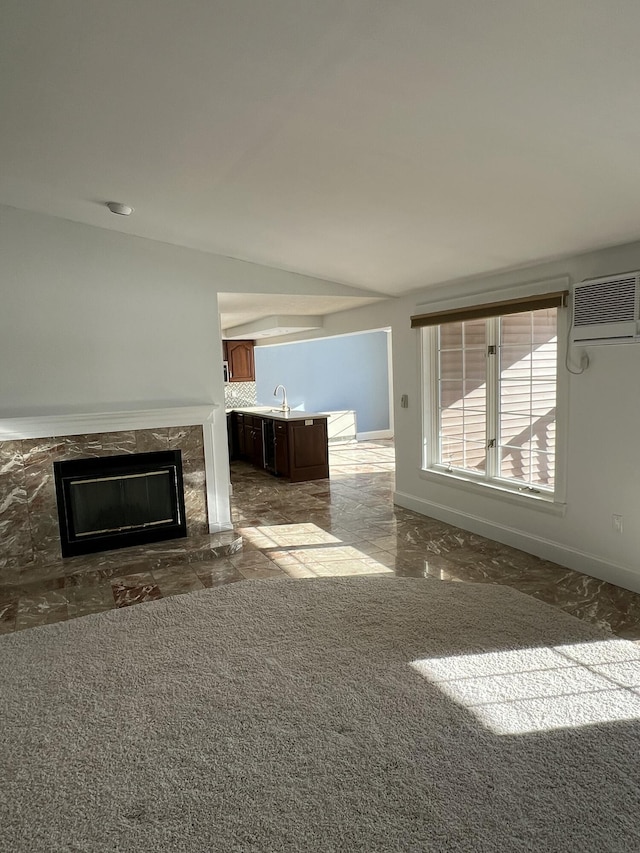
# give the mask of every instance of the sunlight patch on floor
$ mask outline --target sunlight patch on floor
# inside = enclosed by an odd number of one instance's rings
[[[416,659],[410,663],[414,669],[448,696],[473,713],[478,720],[495,733],[503,735],[516,735],[597,724],[640,719],[640,649],[625,640],[613,639],[552,647],[512,650],[437,658]]]
[[[390,471],[393,472],[394,468],[387,468],[383,467],[384,463],[377,463],[369,465],[337,465],[330,468],[332,483],[343,481],[352,482],[355,475],[365,475],[369,476],[378,475],[388,475]]]
[[[314,577],[377,574],[393,574],[393,570],[365,553],[352,544],[343,543],[340,539],[312,523],[239,528],[240,533],[247,542],[259,549],[286,573],[293,577]]]
[[[289,524],[269,525],[257,527],[242,527],[239,531],[245,540],[258,548],[301,546],[320,544],[340,543],[339,539],[316,525],[312,523],[287,523]]]

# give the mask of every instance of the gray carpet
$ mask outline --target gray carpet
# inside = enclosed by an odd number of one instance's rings
[[[245,582],[0,637],[0,849],[4,851],[336,851],[640,851],[640,712],[638,646],[608,636],[569,616],[505,587],[377,577]]]

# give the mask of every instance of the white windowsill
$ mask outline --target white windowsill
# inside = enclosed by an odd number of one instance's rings
[[[423,479],[462,489],[468,492],[504,501],[513,505],[546,513],[557,516],[564,516],[566,512],[566,503],[562,502],[550,495],[537,495],[519,492],[491,483],[478,481],[450,472],[439,471],[431,469],[420,469],[419,476]]]

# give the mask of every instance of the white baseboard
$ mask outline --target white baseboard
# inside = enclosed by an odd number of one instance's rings
[[[469,514],[437,503],[400,492],[394,492],[394,503],[403,507],[508,545],[602,580],[640,593],[640,575],[629,568],[574,548]]]
[[[393,438],[393,431],[389,429],[385,430],[381,430],[364,432],[358,432],[356,436],[357,441],[362,441],[384,439],[389,439]]]

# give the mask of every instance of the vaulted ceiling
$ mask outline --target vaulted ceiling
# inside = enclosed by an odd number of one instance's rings
[[[14,206],[392,294],[467,275],[636,239],[640,236],[640,112],[638,108],[640,4],[632,0],[604,3],[600,0],[268,0],[3,0],[0,12],[0,202]],[[124,201],[137,209],[130,218],[112,216],[103,205],[108,200]]]

